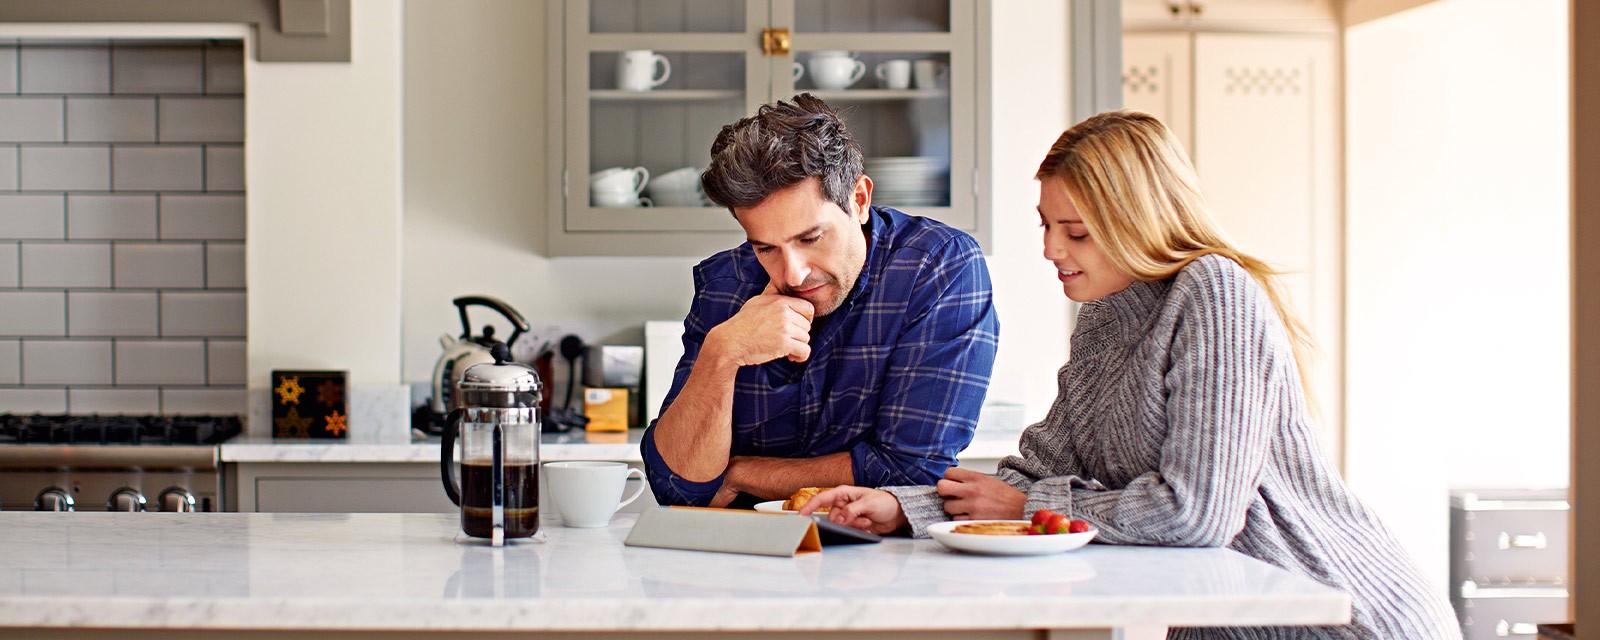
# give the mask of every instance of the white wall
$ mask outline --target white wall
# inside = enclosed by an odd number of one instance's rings
[[[516,0],[476,0],[446,3],[412,0],[405,2],[405,145],[404,376],[407,381],[426,382],[439,352],[438,335],[460,331],[451,297],[478,292],[505,299],[545,335],[574,331],[586,339],[642,342],[642,322],[659,319],[682,320],[693,294],[691,267],[702,258],[545,258],[535,253],[540,240],[545,183],[544,84],[545,50],[543,4]],[[1066,7],[1056,1],[996,2],[994,21],[995,112],[994,165],[995,254],[989,258],[1002,327],[1002,344],[990,399],[1027,403],[1030,418],[1041,418],[1055,394],[1054,371],[1065,359],[1065,298],[1043,258],[1033,209],[1037,196],[1031,173],[1049,145],[1066,126]]]
[[[1347,478],[1360,495],[1376,508],[1442,590],[1447,579],[1447,492],[1451,487],[1564,486],[1568,479],[1569,376],[1567,77],[1566,0],[1444,0],[1351,28],[1346,33],[1347,157]]]
[[[246,134],[248,326],[249,385],[265,388],[272,368],[347,368],[352,386],[399,385],[400,303],[401,162],[400,117],[401,12],[398,3],[387,0],[352,1],[352,59],[350,63],[261,63],[249,54],[246,64]]]

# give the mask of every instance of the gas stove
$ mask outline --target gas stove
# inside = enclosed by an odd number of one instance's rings
[[[219,445],[242,431],[241,421],[235,416],[105,416],[0,414],[0,509],[62,511],[142,511],[203,512],[224,510]]]

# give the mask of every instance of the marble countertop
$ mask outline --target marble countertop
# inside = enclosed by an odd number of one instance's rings
[[[241,463],[304,463],[309,462],[376,463],[439,462],[439,442],[437,438],[409,443],[286,442],[269,438],[235,438],[222,444],[220,453],[222,462]],[[540,450],[540,458],[547,461],[600,459],[636,462],[641,461],[638,445],[643,429],[633,429],[626,433],[587,433],[580,431],[564,434],[543,434]],[[1002,437],[976,439],[959,455],[960,460],[997,459],[1017,453],[1017,434],[1006,434]]]
[[[57,513],[0,513],[0,628],[40,627],[92,629],[674,631],[857,630],[1110,628],[1129,625],[1231,625],[1336,624],[1349,620],[1347,595],[1228,550],[1095,546],[1055,556],[1008,558],[963,555],[926,540],[890,539],[881,544],[827,547],[822,553],[780,558],[626,547],[621,544],[635,516],[619,515],[609,529],[570,529],[546,521],[542,541],[525,541],[500,549],[458,540],[454,514],[277,514]]]

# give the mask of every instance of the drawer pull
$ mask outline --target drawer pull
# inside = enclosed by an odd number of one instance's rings
[[[1515,635],[1534,635],[1538,633],[1537,624],[1523,622],[1510,623],[1506,620],[1500,619],[1496,626],[1496,634],[1500,637],[1507,637]]]
[[[1545,549],[1547,545],[1547,539],[1543,531],[1532,534],[1519,534],[1513,535],[1506,532],[1501,532],[1498,537],[1498,548],[1503,550],[1515,548],[1530,549]]]

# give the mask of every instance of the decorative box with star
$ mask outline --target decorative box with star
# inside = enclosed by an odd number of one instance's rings
[[[271,372],[272,418],[274,439],[347,439],[348,425],[347,371],[292,370],[275,370]]]

